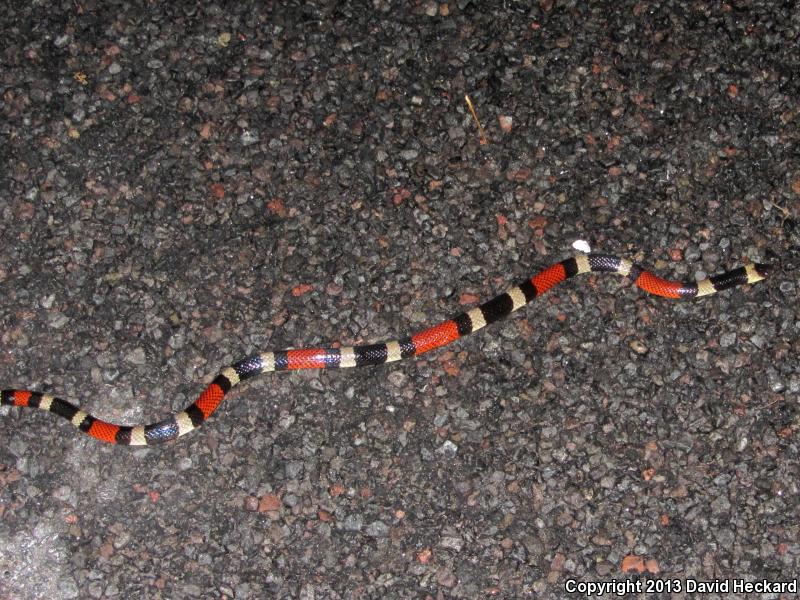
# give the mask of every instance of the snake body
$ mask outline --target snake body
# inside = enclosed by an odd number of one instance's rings
[[[0,404],[42,409],[63,417],[84,433],[100,441],[123,445],[153,445],[173,440],[196,429],[212,415],[228,392],[241,382],[263,373],[286,370],[357,367],[387,363],[423,354],[451,343],[509,315],[559,283],[574,276],[592,272],[617,274],[628,278],[638,287],[648,293],[663,297],[677,299],[705,296],[743,284],[752,284],[766,278],[772,266],[764,264],[749,264],[697,282],[687,283],[665,280],[626,259],[604,254],[580,254],[551,266],[485,303],[417,333],[393,341],[357,346],[335,346],[263,352],[249,356],[223,369],[189,406],[165,419],[149,425],[130,426],[114,424],[91,415],[72,403],[48,394],[27,390],[11,389],[0,392]]]

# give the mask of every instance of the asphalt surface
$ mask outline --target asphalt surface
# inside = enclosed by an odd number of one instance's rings
[[[693,280],[755,260],[781,265],[766,282],[687,303],[652,298],[613,276],[567,282],[514,316],[436,353],[378,368],[267,375],[239,387],[200,430],[165,447],[134,449],[98,444],[52,414],[5,408],[0,412],[0,598],[587,598],[564,586],[616,581],[651,587],[627,597],[684,598],[692,581],[790,582],[800,577],[800,399],[797,218],[800,207],[800,12],[795,2],[369,2],[166,3],[13,0],[0,14],[0,387],[29,387],[70,398],[102,417],[127,423],[152,422],[188,404],[221,367],[257,350],[384,341],[437,322],[572,254],[574,240],[639,261],[667,277]],[[469,94],[486,131],[484,144],[463,98]],[[741,592],[692,597],[745,598]]]

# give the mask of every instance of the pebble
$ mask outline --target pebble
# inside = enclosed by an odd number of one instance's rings
[[[365,533],[369,536],[375,538],[380,538],[388,536],[389,528],[386,524],[381,521],[375,521],[366,526]]]
[[[363,516],[356,514],[351,514],[346,517],[341,523],[341,527],[346,531],[354,532],[358,532],[362,529],[363,525]]]
[[[137,365],[145,365],[147,362],[147,357],[144,348],[138,347],[125,354],[125,361],[132,364]]]

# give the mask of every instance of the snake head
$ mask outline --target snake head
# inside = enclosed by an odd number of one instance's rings
[[[763,278],[767,277],[772,273],[777,270],[777,265],[773,264],[759,263],[755,263],[751,266],[753,266],[758,274]]]

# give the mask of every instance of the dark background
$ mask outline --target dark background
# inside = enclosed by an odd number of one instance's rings
[[[379,368],[266,375],[237,389],[202,429],[174,443],[149,450],[101,446],[50,414],[3,409],[0,427],[0,598],[563,598],[565,580],[797,578],[800,555],[798,515],[798,261],[800,12],[795,2],[375,2],[14,2],[0,13],[0,385],[55,392],[106,418],[131,423],[154,421],[191,401],[221,366],[261,349],[382,341],[433,324],[570,255],[576,238],[641,262],[665,276],[693,280],[755,260],[781,263],[767,282],[684,304],[650,297],[611,276],[565,283],[513,317],[435,354]],[[483,145],[463,99],[469,93],[485,126],[488,143]]]

